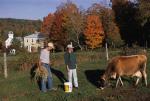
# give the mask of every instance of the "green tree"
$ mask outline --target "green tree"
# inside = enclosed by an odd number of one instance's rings
[[[21,47],[21,41],[17,40],[19,39],[14,38],[12,42],[11,48],[14,48],[19,50]]]
[[[115,21],[115,16],[113,10],[108,8],[104,8],[106,9],[104,10],[102,16],[101,17],[104,28],[105,36],[106,34],[105,40],[107,40],[108,44],[112,47],[121,47],[119,46],[123,45],[123,40],[121,39],[120,30]]]
[[[142,36],[140,30],[140,25],[136,19],[137,15],[138,8],[137,8],[135,3],[128,0],[112,0],[114,1],[113,4],[112,8],[115,14],[115,20],[117,24],[117,25],[119,28],[120,34],[122,39],[125,43],[127,45],[130,47],[132,47],[134,43],[138,43],[139,46],[141,42],[141,40],[140,40]]]
[[[150,46],[150,39],[149,41],[150,37],[150,26],[149,28],[150,24],[150,1],[146,0],[138,0],[137,5],[137,6],[139,10],[137,13],[137,19],[139,22],[141,26],[142,32],[141,31],[143,38],[143,40],[142,40],[144,44],[144,47],[146,44],[146,48],[148,46]]]

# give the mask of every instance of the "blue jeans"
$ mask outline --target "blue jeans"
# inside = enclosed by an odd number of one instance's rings
[[[53,85],[51,84],[53,83],[52,78],[52,74],[50,69],[50,65],[45,63],[41,64],[46,68],[49,74],[47,78],[47,81],[46,81],[43,79],[41,79],[41,91],[46,92],[47,90],[48,88],[48,90],[52,89]]]

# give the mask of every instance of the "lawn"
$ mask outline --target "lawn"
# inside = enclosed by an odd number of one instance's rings
[[[106,67],[107,66],[107,62],[104,56],[103,57],[104,53],[102,53],[100,58],[96,60],[92,58],[92,61],[91,59],[89,60],[85,59],[85,60],[81,62],[79,60],[78,65],[78,70],[77,68],[79,84],[79,89],[73,89],[73,93],[65,93],[63,87],[63,82],[65,82],[65,78],[67,77],[67,73],[65,67],[65,66],[61,60],[62,63],[58,65],[54,65],[52,68],[54,86],[58,88],[58,90],[56,91],[49,91],[45,93],[43,93],[40,91],[36,82],[30,80],[30,70],[22,71],[20,71],[16,69],[18,65],[16,65],[17,63],[11,66],[17,66],[15,67],[11,67],[11,69],[9,69],[8,73],[8,77],[9,78],[5,79],[4,78],[1,70],[0,75],[0,101],[52,101],[148,101],[150,98],[150,68],[150,60],[148,60],[147,68],[148,80],[148,87],[144,87],[144,83],[142,83],[142,79],[137,87],[132,86],[135,80],[135,79],[124,77],[123,80],[125,84],[123,87],[113,88],[115,87],[111,86],[101,91],[98,87],[98,82],[97,82],[100,76]],[[110,80],[111,84],[115,84],[115,80]],[[63,55],[59,53],[54,58],[59,57],[60,59],[59,55]],[[118,53],[114,54],[114,50],[111,55],[112,56],[117,54]],[[16,58],[16,56],[14,56],[10,58]],[[85,56],[89,55],[84,53]],[[82,53],[76,53],[79,54],[84,54]],[[9,67],[10,68],[10,64]]]

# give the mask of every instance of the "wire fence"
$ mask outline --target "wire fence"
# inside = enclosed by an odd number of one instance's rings
[[[20,54],[13,55],[7,54],[7,61],[8,71],[15,70],[19,70],[23,71],[30,70],[33,65],[34,64],[38,62],[39,58],[39,53],[18,53]],[[78,64],[86,62],[96,62],[100,60],[101,59],[105,59],[106,61],[106,54],[104,49],[101,49],[103,50],[91,51],[75,52],[77,58],[77,62]],[[115,56],[120,55],[131,55],[140,54],[144,54],[148,55],[148,52],[147,52],[141,48],[136,49],[134,48],[127,48],[125,49],[109,49],[109,57],[110,59]],[[54,67],[62,67],[60,66],[64,65],[64,52],[60,52],[62,53],[53,53],[50,55],[51,61],[51,65]],[[0,54],[0,74],[3,73],[4,62],[3,58],[3,54]],[[148,49],[147,51],[149,51]]]

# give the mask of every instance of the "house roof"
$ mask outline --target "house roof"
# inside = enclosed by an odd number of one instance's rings
[[[41,33],[33,33],[33,34],[23,37],[25,38],[45,38],[45,36]]]

